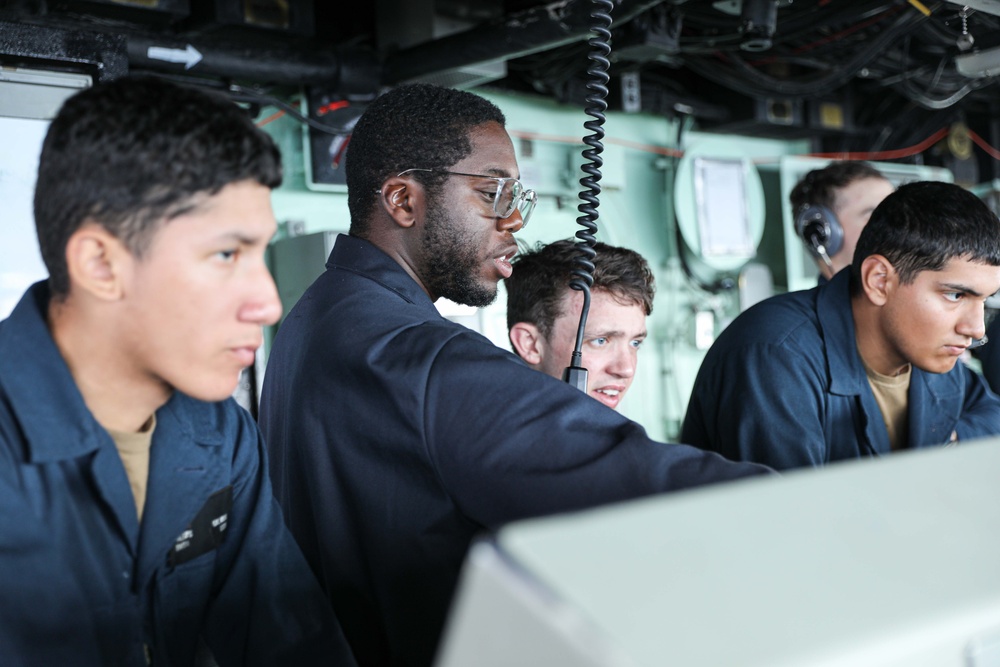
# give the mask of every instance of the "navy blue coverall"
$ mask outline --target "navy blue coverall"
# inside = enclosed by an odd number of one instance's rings
[[[208,404],[177,393],[157,411],[150,455],[148,488],[141,526],[125,471],[110,435],[94,420],[46,327],[47,286],[40,282],[29,290],[0,329],[0,663],[7,667],[50,665],[97,666],[190,666],[202,641],[221,665],[351,665],[355,664],[329,605],[288,530],[271,492],[260,434],[249,413],[230,400]]]
[[[844,270],[817,288],[774,296],[744,312],[725,329],[707,353],[697,376],[682,429],[681,440],[736,460],[758,462],[780,469],[823,465],[835,461],[888,454],[891,450],[887,429],[872,392],[857,348],[849,291],[850,271]],[[908,449],[947,444],[954,430],[961,441],[1000,433],[1000,399],[990,391],[981,377],[959,361],[949,373],[935,374],[912,368],[908,397]]]
[[[655,442],[636,424],[575,388],[532,369],[478,333],[442,317],[427,294],[397,262],[364,239],[338,236],[326,269],[283,321],[269,356],[259,417],[271,458],[272,479],[293,533],[329,594],[360,664],[420,667],[431,663],[464,557],[474,535],[512,521],[769,472],[764,467],[733,463],[691,447]]]

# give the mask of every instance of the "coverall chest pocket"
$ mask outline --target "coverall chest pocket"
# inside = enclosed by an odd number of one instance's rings
[[[219,549],[226,539],[232,503],[232,486],[227,486],[211,496],[186,528],[176,539],[166,556],[166,566],[157,572],[154,597],[157,645],[170,654],[169,664],[192,664],[198,640],[215,586],[214,582]]]

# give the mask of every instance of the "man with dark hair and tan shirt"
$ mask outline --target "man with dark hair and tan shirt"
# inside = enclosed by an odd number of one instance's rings
[[[823,465],[839,460],[885,455],[895,450],[928,447],[1000,433],[1000,399],[988,389],[983,379],[958,359],[984,335],[984,301],[1000,288],[1000,221],[978,197],[956,185],[934,181],[905,184],[882,201],[861,233],[850,269],[813,289],[774,296],[747,310],[725,329],[708,352],[698,374],[682,430],[681,440],[733,459],[763,463],[779,469]]]
[[[97,85],[70,97],[51,124],[41,152],[35,198],[35,223],[49,278],[32,286],[0,328],[0,662],[6,665],[185,666],[355,665],[332,611],[287,528],[271,490],[262,438],[252,417],[230,398],[242,369],[252,363],[265,326],[276,322],[282,309],[263,256],[276,227],[269,196],[282,179],[279,150],[238,105],[219,95],[150,78],[125,79]]]

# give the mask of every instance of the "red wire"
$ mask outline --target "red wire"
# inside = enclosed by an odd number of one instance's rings
[[[266,118],[256,123],[257,127],[261,127],[283,116],[286,112],[282,110],[277,112]]]
[[[888,160],[904,158],[923,152],[939,141],[945,138],[950,132],[949,128],[942,128],[922,141],[912,146],[893,150],[866,152],[811,153],[807,155],[812,157],[845,160]],[[606,142],[651,153],[676,157],[682,157],[685,151],[677,149],[657,146],[624,140],[605,138]],[[578,144],[583,142],[577,137],[559,136],[511,129],[510,134],[515,137],[560,143]],[[994,159],[1000,160],[1000,151],[992,146],[976,133],[969,129],[969,138]],[[280,111],[259,122],[258,126],[266,124],[284,115],[284,111]]]
[[[1000,160],[1000,150],[998,150],[988,143],[976,133],[970,129],[968,132],[969,138],[994,159]]]
[[[343,100],[336,100],[322,106],[317,109],[317,115],[321,116],[340,109],[350,107],[350,102]]]
[[[809,153],[811,157],[845,160],[888,160],[904,158],[923,152],[950,134],[949,128],[942,128],[924,140],[912,146],[894,150],[865,152]],[[606,139],[606,143],[612,143],[656,154],[680,157],[684,154],[684,150],[655,146],[624,140]],[[522,138],[573,144],[581,143],[579,138],[556,136],[526,131],[510,130],[511,135]],[[990,145],[977,134],[969,129],[969,137],[994,159],[1000,159],[1000,151]]]
[[[943,128],[938,131],[918,144],[905,148],[893,150],[872,152],[849,152],[827,153],[815,153],[809,154],[813,157],[828,158],[842,160],[888,160],[908,157],[920,153],[947,136],[949,132],[949,128]]]

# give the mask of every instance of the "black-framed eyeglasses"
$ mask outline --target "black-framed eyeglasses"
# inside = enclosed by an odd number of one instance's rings
[[[522,222],[521,228],[525,227],[537,202],[537,196],[534,190],[525,188],[518,179],[510,177],[498,177],[487,175],[456,172],[440,169],[418,168],[411,168],[401,172],[396,176],[400,176],[417,171],[439,173],[492,180],[497,182],[497,189],[492,201],[493,213],[501,219],[505,219],[512,215],[515,210],[519,210]]]

